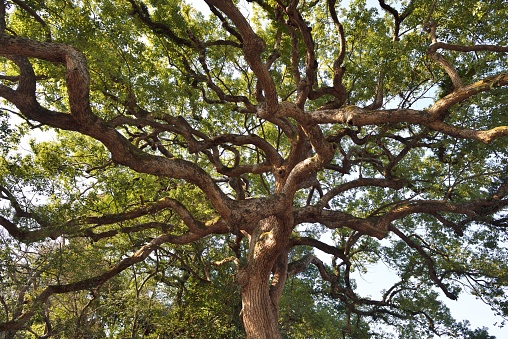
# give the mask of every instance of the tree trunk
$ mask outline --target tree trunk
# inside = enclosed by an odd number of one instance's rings
[[[259,277],[250,277],[248,285],[242,287],[242,316],[247,339],[279,339],[281,336],[278,327],[278,305],[274,305],[270,297],[268,281],[269,277],[263,278]]]
[[[277,217],[273,216],[261,221],[251,236],[249,247],[249,252],[246,265],[239,270],[237,278],[241,287],[242,303],[242,318],[248,339],[282,339],[278,326],[278,305],[287,274],[287,245],[292,223],[291,215]]]

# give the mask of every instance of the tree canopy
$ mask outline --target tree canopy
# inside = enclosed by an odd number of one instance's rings
[[[5,338],[307,338],[434,337],[489,338],[487,329],[471,329],[467,323],[454,320],[441,297],[454,300],[469,292],[490,306],[495,314],[508,318],[508,171],[508,5],[506,0],[475,1],[425,0],[386,1],[288,0],[202,0],[210,14],[204,14],[190,4],[174,0],[54,0],[0,0],[0,334]],[[398,275],[398,281],[375,299],[358,291],[353,275],[381,262]]]

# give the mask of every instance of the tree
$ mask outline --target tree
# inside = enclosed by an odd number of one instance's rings
[[[502,316],[508,316],[506,289],[508,282],[506,243],[508,99],[506,1],[455,1],[448,0],[387,2],[380,0],[371,8],[364,0],[338,1],[255,0],[244,3],[228,0],[204,0],[211,13],[208,18],[188,5],[174,0],[51,1],[0,1],[0,33],[2,120],[0,184],[3,265],[9,268],[0,273],[4,286],[0,330],[12,336],[21,329],[42,336],[78,326],[100,335],[148,336],[159,330],[169,337],[172,329],[155,329],[156,321],[176,309],[187,320],[183,302],[201,309],[205,301],[185,297],[209,295],[209,310],[221,289],[198,289],[199,284],[231,287],[241,298],[241,319],[247,338],[281,338],[279,318],[283,326],[295,320],[279,309],[288,277],[303,277],[311,271],[322,279],[294,284],[300,293],[312,291],[312,299],[301,299],[316,312],[331,312],[344,323],[343,337],[370,330],[362,318],[391,325],[403,335],[455,334],[465,329],[451,319],[438,294],[456,300],[462,291],[475,294]],[[351,274],[383,260],[401,279],[377,300],[359,294]],[[127,288],[135,290],[128,305],[152,305],[141,310],[99,299]],[[21,138],[31,129],[53,134],[57,141],[31,142],[29,149],[18,149]],[[75,318],[59,317],[59,308],[70,304],[73,299]],[[192,315],[196,329],[210,314]],[[315,250],[331,255],[331,264],[325,263]],[[26,122],[17,128],[12,123],[15,114]],[[238,312],[234,302],[220,311]],[[120,308],[130,319],[114,318]],[[159,296],[163,285],[171,301]],[[135,325],[126,333],[128,319]]]

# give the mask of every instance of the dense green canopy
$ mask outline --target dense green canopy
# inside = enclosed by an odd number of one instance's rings
[[[465,293],[473,294],[504,318],[508,317],[508,29],[508,3],[504,0],[476,1],[428,0],[395,1],[277,0],[196,0],[189,4],[174,0],[53,0],[0,0],[0,331],[0,338],[386,338],[431,338],[436,334],[457,338],[489,338],[487,331],[453,319],[442,298],[455,300]],[[376,299],[358,290],[353,275],[381,262],[397,275],[399,280]]]

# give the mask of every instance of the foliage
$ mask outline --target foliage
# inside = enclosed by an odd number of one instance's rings
[[[471,293],[492,307],[495,314],[508,318],[507,215],[508,197],[508,99],[506,1],[384,1],[208,0],[189,4],[174,0],[36,1],[0,1],[0,333],[5,337],[112,338],[364,338],[396,336],[404,338],[443,336],[490,339],[488,331],[454,321],[441,296],[456,300],[462,293]],[[398,275],[398,281],[377,299],[361,295],[352,276],[382,263]]]

